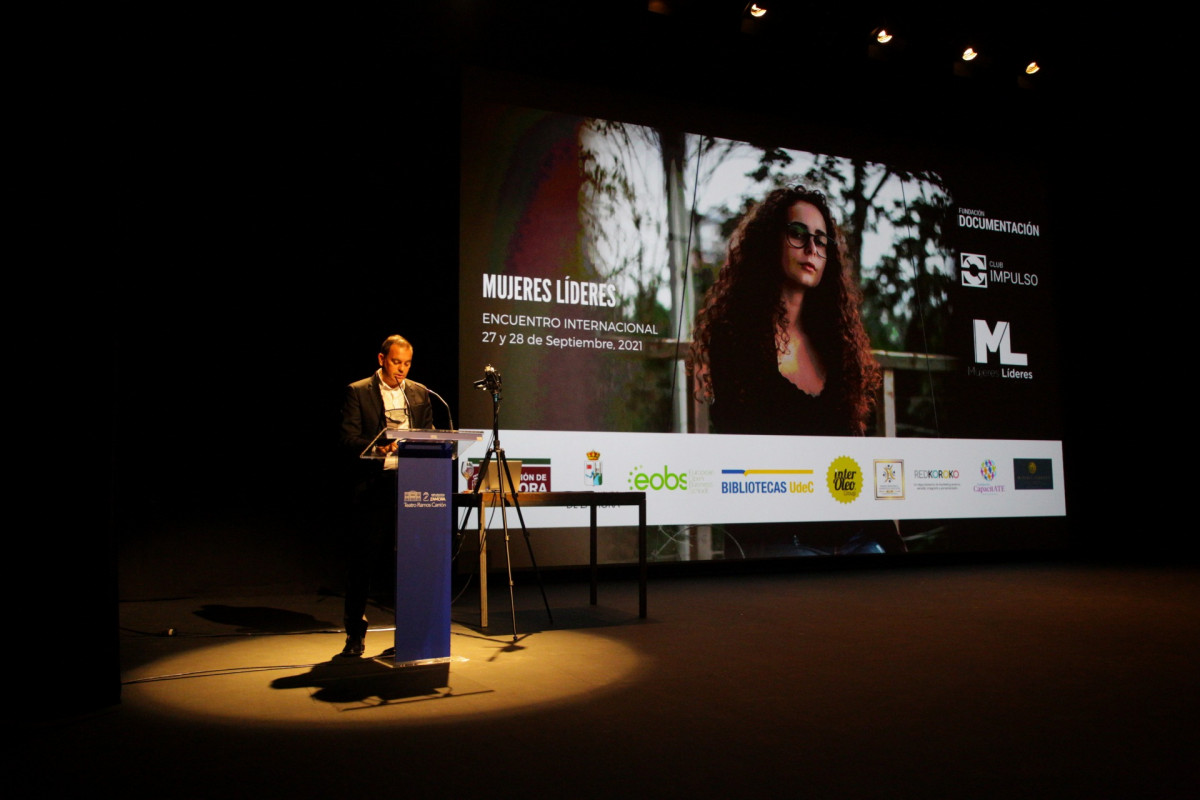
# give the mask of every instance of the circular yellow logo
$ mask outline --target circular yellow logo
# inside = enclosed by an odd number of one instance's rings
[[[860,494],[863,482],[863,476],[860,468],[856,461],[847,456],[840,456],[831,463],[827,472],[827,486],[833,498],[838,502],[848,504],[854,501]]]

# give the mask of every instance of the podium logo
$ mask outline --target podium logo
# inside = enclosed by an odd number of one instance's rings
[[[1019,366],[1026,366],[1028,362],[1027,354],[1012,352],[1011,325],[1006,321],[998,321],[992,329],[986,320],[974,319],[973,323],[974,327],[974,357],[977,364],[988,364],[988,353],[998,353],[1000,365]]]
[[[961,282],[964,287],[988,289],[988,267],[986,255],[962,252],[960,256]]]
[[[644,471],[642,465],[637,465],[628,473],[628,485],[632,490],[643,491],[649,490],[654,491],[687,491],[688,476],[686,472],[672,473],[666,465],[659,470],[648,473]]]
[[[435,509],[447,507],[447,495],[443,492],[434,492],[418,490],[403,490],[403,508]]]

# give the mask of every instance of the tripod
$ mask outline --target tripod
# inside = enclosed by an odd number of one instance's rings
[[[514,486],[505,452],[501,445],[499,431],[500,377],[489,365],[485,379],[475,385],[490,390],[493,403],[493,438],[479,469],[473,494],[480,495],[489,465],[495,456],[500,478],[499,491],[494,493],[493,507],[499,504],[504,534],[506,562],[514,642],[518,640],[509,530],[507,519],[507,498],[511,496],[512,504],[515,508],[549,621],[553,626],[553,618],[519,502],[518,486]],[[460,536],[465,535],[470,516],[470,508],[478,505],[482,527],[483,504],[479,503],[469,506],[460,531]],[[480,540],[481,554],[486,546],[486,526]]]

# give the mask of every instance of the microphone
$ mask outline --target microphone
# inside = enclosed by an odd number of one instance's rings
[[[453,431],[455,428],[450,408],[446,400],[441,395],[426,387],[427,392],[442,402],[446,409],[449,421],[449,430]]]
[[[486,391],[496,393],[500,391],[502,384],[502,379],[500,373],[494,369],[492,365],[488,364],[484,369],[484,374],[483,378],[474,382],[473,385],[477,388]]]

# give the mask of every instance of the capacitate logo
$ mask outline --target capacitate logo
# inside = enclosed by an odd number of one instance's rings
[[[688,476],[687,472],[673,473],[665,464],[660,470],[656,469],[652,472],[644,472],[642,465],[637,465],[628,473],[628,484],[630,489],[638,491],[687,491]]]
[[[998,466],[992,459],[986,459],[981,462],[979,473],[985,482],[973,484],[973,492],[980,494],[1004,494],[1006,489],[1002,482],[997,482],[998,472]]]
[[[848,504],[857,499],[862,490],[863,478],[861,469],[855,460],[847,456],[840,456],[831,463],[827,471],[827,486],[833,498],[840,503]]]

